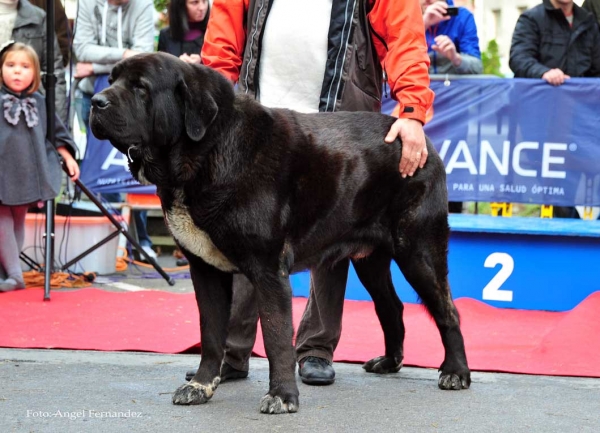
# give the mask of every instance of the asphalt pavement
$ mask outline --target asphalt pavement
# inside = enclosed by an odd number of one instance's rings
[[[359,364],[335,363],[336,381],[332,386],[318,387],[305,385],[299,379],[300,407],[298,414],[264,415],[259,412],[259,401],[268,389],[268,361],[252,357],[250,376],[245,380],[222,383],[208,404],[197,406],[176,406],[171,403],[172,394],[184,381],[185,371],[198,365],[199,355],[171,355],[131,352],[106,352],[55,350],[0,349],[0,432],[169,432],[173,431],[226,432],[350,432],[600,432],[600,379],[555,377],[473,372],[471,389],[460,391],[440,391],[437,386],[437,370],[404,367],[398,374],[377,375],[364,372]],[[180,293],[194,290],[185,272],[173,273],[177,281],[172,287],[160,278],[152,278],[154,270],[130,266],[124,273],[100,277],[93,286],[112,291],[165,290]],[[163,253],[158,262],[167,269],[174,266],[174,257]]]
[[[509,432],[600,432],[600,380],[483,373],[474,373],[471,389],[460,391],[442,391],[437,388],[437,371],[429,369],[404,368],[397,374],[382,376],[367,373],[357,364],[334,363],[337,375],[335,384],[323,387],[308,386],[299,381],[300,409],[296,414],[266,415],[259,413],[259,401],[268,389],[268,361],[253,357],[249,378],[221,384],[210,402],[199,406],[176,406],[171,403],[172,392],[184,382],[184,372],[198,362],[198,355],[167,355],[143,353],[0,349],[0,424],[2,432],[145,432],[197,431],[204,432]]]

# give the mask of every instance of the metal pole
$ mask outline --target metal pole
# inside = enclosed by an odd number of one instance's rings
[[[119,233],[125,236],[136,249],[154,268],[167,282],[171,286],[175,285],[175,280],[166,273],[159,265],[156,260],[148,255],[139,244],[128,232],[118,220],[107,210],[93,193],[78,179],[75,184],[98,208],[111,222],[118,230],[100,243],[103,244],[119,234]],[[77,261],[82,257],[97,248],[100,245],[96,245],[91,248],[63,267],[64,269]]]
[[[46,5],[46,69],[45,84],[46,98],[47,120],[47,137],[51,144],[55,146],[55,86],[56,80],[54,70],[54,62],[55,54],[54,50],[55,20],[55,0],[47,0]],[[50,284],[54,260],[54,231],[55,215],[54,200],[48,200],[46,203],[46,222],[45,245],[46,246],[45,265],[44,301],[50,301]]]

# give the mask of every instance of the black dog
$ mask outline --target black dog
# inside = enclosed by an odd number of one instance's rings
[[[445,351],[439,382],[440,389],[469,388],[470,378],[458,316],[447,281],[447,250],[448,246],[447,197],[444,166],[429,142],[429,160],[413,177],[402,178],[398,172],[402,143],[386,144],[383,140],[395,118],[375,113],[300,114],[286,109],[267,109],[251,98],[234,94],[233,86],[218,73],[202,66],[187,64],[172,56],[158,53],[134,56],[115,65],[110,78],[111,86],[92,98],[91,128],[98,138],[107,139],[130,159],[130,169],[136,180],[156,184],[167,224],[189,261],[201,319],[202,359],[194,379],[177,389],[172,400],[176,404],[198,404],[208,402],[219,384],[232,296],[232,274],[241,272],[255,285],[270,370],[269,393],[261,400],[260,411],[266,413],[296,412],[299,406],[292,335],[290,273],[350,257],[360,279],[372,297],[385,337],[385,355],[365,364],[365,370],[380,373],[398,372],[402,364],[404,331],[402,317],[403,307],[390,280],[390,263],[395,261],[438,325]]]

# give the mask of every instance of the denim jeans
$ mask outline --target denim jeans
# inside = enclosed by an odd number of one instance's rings
[[[137,210],[133,212],[133,216],[137,234],[139,244],[143,247],[143,246],[152,247],[152,243],[147,230],[147,211],[143,210]],[[103,193],[101,195],[103,199],[109,202],[114,203],[119,203],[123,201],[122,197],[120,193]]]

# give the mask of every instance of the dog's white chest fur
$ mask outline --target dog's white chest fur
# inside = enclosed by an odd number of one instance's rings
[[[195,225],[190,215],[188,207],[184,205],[181,197],[177,197],[170,211],[166,213],[166,218],[167,224],[174,238],[186,249],[197,256],[201,258],[207,263],[225,272],[233,272],[238,271],[237,267],[230,262],[224,255],[214,244],[208,234]]]

